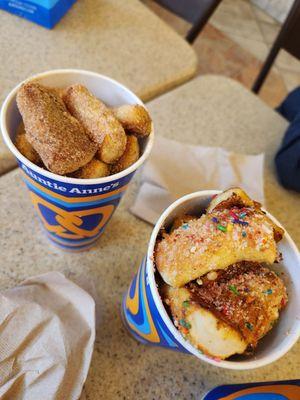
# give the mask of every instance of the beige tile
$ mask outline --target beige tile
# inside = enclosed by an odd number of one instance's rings
[[[265,10],[267,6],[267,5],[270,0],[249,0],[250,2],[260,8]]]
[[[236,6],[232,8],[232,11],[227,10],[223,10],[222,7],[218,8],[213,15],[210,20],[213,25],[222,31],[226,33],[232,33],[246,38],[250,38],[256,40],[263,40],[263,37],[256,20],[254,14],[250,7],[251,13],[245,13],[241,12],[241,8],[238,8],[239,11],[236,11]],[[236,3],[240,3],[237,0]]]
[[[250,2],[246,0],[223,0],[220,4],[215,12],[219,11],[228,13],[230,14],[234,17],[253,18],[254,16],[254,12]]]
[[[272,24],[260,21],[258,21],[258,23],[262,33],[264,39],[267,44],[273,44],[273,43],[276,38],[278,34],[280,29],[280,25],[278,23],[276,24]]]
[[[258,17],[254,15],[254,10],[248,1],[240,0],[223,0],[211,19],[194,43],[193,47],[199,59],[197,74],[207,74],[209,73],[227,76],[237,80],[250,89],[260,70],[269,50],[270,45],[266,44],[257,21]],[[283,78],[279,72],[277,67],[274,65],[266,80],[264,85],[261,91],[260,96],[269,106],[274,107],[280,103],[286,94],[287,90]],[[144,3],[148,5],[151,9],[178,32],[184,35],[189,26],[186,22],[160,7],[152,0],[144,0]],[[267,20],[261,24],[272,25]],[[275,27],[279,26],[276,22],[272,23]]]
[[[288,92],[292,91],[294,89],[299,86],[300,86],[300,72],[293,72],[281,69],[280,72]]]
[[[255,15],[258,21],[259,21],[271,24],[278,24],[278,22],[272,17],[260,8],[259,7],[252,4],[252,7]]]
[[[253,56],[257,57],[260,61],[264,61],[266,58],[269,52],[269,48],[264,42],[256,40],[246,38],[235,34],[229,33],[226,35],[236,43],[246,50],[250,52]]]
[[[284,50],[280,50],[280,51],[275,61],[275,63],[279,68],[288,70],[289,71],[300,72],[300,60],[294,57]]]
[[[266,12],[267,12],[272,15],[279,21],[284,22],[289,12],[289,11],[293,4],[295,0],[273,0],[269,1],[265,8]]]
[[[208,24],[193,46],[198,56],[199,61],[197,73],[201,75],[209,73],[227,76],[237,80],[250,89],[252,86],[262,66],[262,62],[249,51],[249,41],[246,46],[245,42],[238,44],[239,39],[235,40],[227,34],[225,34],[210,24]],[[272,107],[277,106],[285,96],[286,90],[282,77],[277,72],[275,66],[270,73],[260,94],[261,98]],[[265,53],[268,48],[263,48]],[[262,46],[259,50],[262,51]]]

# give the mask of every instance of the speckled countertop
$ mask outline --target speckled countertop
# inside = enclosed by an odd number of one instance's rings
[[[244,372],[225,370],[213,367],[192,357],[159,348],[149,347],[138,343],[127,334],[120,319],[120,305],[121,299],[146,250],[152,227],[136,218],[127,211],[133,201],[139,182],[139,172],[135,178],[108,227],[96,246],[88,252],[76,254],[64,253],[51,245],[41,231],[19,172],[15,170],[0,178],[0,207],[1,288],[11,286],[29,276],[51,270],[59,270],[71,277],[77,278],[83,275],[94,284],[97,291],[98,327],[94,355],[85,388],[87,400],[112,399],[200,399],[203,393],[216,385],[228,383],[299,378],[300,360],[300,343],[296,344],[288,354],[275,363],[263,368]],[[268,209],[286,226],[296,242],[300,245],[300,231],[295,221],[299,220],[300,206],[300,196],[286,191],[277,184],[272,165],[272,158],[287,125],[286,121],[238,83],[223,77],[203,76],[149,103],[157,134],[194,144],[219,145],[235,151],[251,153],[266,152],[265,187]]]
[[[0,105],[11,88],[23,80],[35,73],[58,68],[77,68],[90,70],[108,75],[126,85],[144,100],[154,97],[187,80],[193,76],[196,70],[196,56],[191,46],[182,38],[138,0],[81,0],[76,2],[66,15],[53,30],[48,30],[24,19],[0,10],[0,35],[1,39],[0,56]],[[11,169],[16,164],[0,138],[0,175]]]

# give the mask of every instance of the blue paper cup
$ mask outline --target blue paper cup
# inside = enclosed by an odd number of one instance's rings
[[[148,251],[129,287],[123,298],[121,310],[123,320],[125,325],[133,337],[143,343],[158,346],[193,355],[201,360],[222,368],[243,370],[257,368],[273,362],[285,354],[296,342],[300,334],[300,277],[299,273],[300,265],[300,256],[296,246],[287,232],[278,246],[284,257],[283,261],[276,269],[284,271],[285,281],[289,297],[289,301],[286,308],[281,314],[279,321],[270,333],[261,342],[254,356],[248,357],[243,357],[233,360],[221,360],[209,357],[199,351],[186,340],[175,327],[163,304],[159,292],[156,277],[158,273],[155,268],[153,256],[157,237],[162,227],[168,228],[176,217],[185,214],[199,214],[206,209],[213,195],[220,191],[200,191],[183,197],[172,204],[160,217],[154,228],[149,242]],[[276,224],[281,224],[268,213],[267,214]]]
[[[125,170],[111,176],[95,179],[79,179],[62,176],[52,173],[34,164],[24,157],[14,145],[14,141],[17,129],[21,121],[21,117],[16,104],[16,93],[23,82],[12,90],[4,102],[1,113],[1,127],[4,140],[16,158],[22,171],[22,175],[30,194],[33,204],[48,237],[52,242],[64,249],[74,251],[84,250],[91,246],[102,233],[117,207],[128,186],[136,170],[142,165],[149,155],[152,147],[154,134],[153,127],[150,136],[144,139],[141,144],[141,155],[138,161]],[[139,104],[144,105],[138,97],[124,86],[112,79],[96,73],[80,70],[54,70],[31,77],[27,81],[36,80],[42,84],[51,87],[63,88],[75,83],[79,83],[84,85],[109,106],[116,107],[125,104]]]

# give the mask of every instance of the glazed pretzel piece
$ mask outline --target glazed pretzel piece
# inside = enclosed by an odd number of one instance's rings
[[[63,96],[63,99],[70,113],[81,122],[92,140],[98,146],[97,157],[102,161],[109,164],[116,162],[121,157],[125,150],[126,144],[126,134],[121,124],[114,115],[113,111],[108,108],[102,101],[97,98],[85,87],[79,84],[74,84],[66,89]]]
[[[41,85],[36,82],[27,82],[19,90],[17,96],[17,105],[22,116],[26,132],[26,138],[38,154],[49,171],[61,175],[65,175],[74,171],[86,164],[92,159],[96,151],[96,145],[90,140],[83,127],[67,110],[61,98],[56,94],[54,90]]]
[[[208,355],[224,359],[236,353],[241,354],[246,351],[251,352],[256,348],[258,341],[270,331],[278,319],[280,311],[287,305],[287,296],[286,289],[281,279],[273,272],[260,264],[244,262],[230,266],[226,271],[222,270],[211,272],[196,281],[190,282],[183,288],[173,288],[165,284],[162,290],[162,296],[175,324],[179,330],[194,346]]]

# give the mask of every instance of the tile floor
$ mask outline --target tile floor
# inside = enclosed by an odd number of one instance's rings
[[[223,0],[204,29],[196,40],[193,46],[198,56],[199,61],[198,74],[213,73],[229,76],[238,80],[250,89],[259,71],[280,28],[280,24],[270,16],[247,0]],[[260,93],[261,98],[265,100],[270,106],[274,107],[278,105],[288,92],[300,84],[300,61],[296,59],[283,50],[281,50],[269,75]],[[180,34],[184,36],[190,25],[161,7],[152,0],[143,0],[145,4],[169,24]]]

